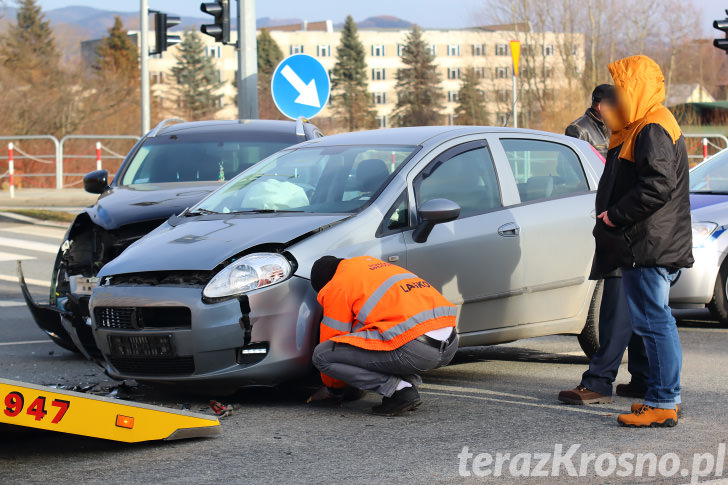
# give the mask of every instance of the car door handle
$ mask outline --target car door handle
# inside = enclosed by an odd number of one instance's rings
[[[498,234],[503,237],[518,237],[520,233],[520,227],[515,223],[511,222],[503,225],[498,228]]]

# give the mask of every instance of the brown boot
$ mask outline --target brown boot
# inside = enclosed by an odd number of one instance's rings
[[[611,403],[614,398],[591,391],[581,384],[571,390],[561,391],[558,396],[559,401],[569,404],[577,405],[596,404]]]
[[[629,414],[623,414],[618,416],[618,421],[622,426],[639,428],[650,427],[674,427],[678,424],[677,409],[666,409],[656,408],[642,404],[638,409]]]
[[[638,387],[631,382],[627,384],[620,384],[616,386],[616,395],[623,397],[628,397],[642,399],[645,397],[646,392],[646,388]]]

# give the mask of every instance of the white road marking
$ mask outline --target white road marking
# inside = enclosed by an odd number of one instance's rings
[[[0,346],[23,345],[39,344],[50,343],[55,343],[50,340],[34,340],[32,341],[28,341],[8,342],[4,342],[0,343]]]
[[[458,394],[443,392],[435,392],[422,389],[422,393],[432,395],[436,395],[454,398],[463,398],[509,404],[529,406],[534,407],[554,409],[561,411],[567,411],[597,415],[604,417],[616,416],[621,413],[628,412],[627,409],[621,410],[617,410],[609,408],[599,408],[602,410],[597,410],[585,409],[586,406],[560,404],[562,405],[530,402],[518,401],[488,397],[467,395]]]
[[[464,393],[468,393],[489,394],[498,396],[516,398],[521,399],[538,400],[538,398],[531,396],[526,396],[489,390],[476,388],[458,386],[437,384],[429,382],[422,385],[421,389],[432,389],[438,391],[448,391]]]
[[[62,229],[57,229],[24,224],[5,228],[0,231],[10,233],[19,234],[25,236],[29,236],[29,235],[59,240],[59,245],[61,239],[65,236],[66,231]]]
[[[25,302],[23,301],[2,300],[0,300],[0,308],[17,307],[25,306]]]
[[[50,288],[50,282],[46,281],[29,278],[25,278],[26,283],[30,285],[41,286],[45,287]],[[17,276],[0,274],[0,281],[12,282],[17,284],[18,280]]]
[[[33,260],[38,258],[33,256],[22,254],[13,253],[5,252],[0,251],[0,262],[12,261],[23,260]]]
[[[58,245],[56,245],[27,240],[3,237],[0,237],[0,246],[16,248],[53,254],[57,253],[59,249]]]

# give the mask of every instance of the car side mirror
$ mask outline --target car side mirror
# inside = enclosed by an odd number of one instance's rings
[[[102,194],[108,187],[108,170],[96,170],[85,175],[83,179],[83,183],[85,191],[94,194]]]
[[[425,243],[435,225],[452,221],[458,218],[462,208],[456,203],[447,199],[432,199],[422,204],[418,210],[418,215],[422,222],[417,226],[412,235],[414,241],[418,243]]]

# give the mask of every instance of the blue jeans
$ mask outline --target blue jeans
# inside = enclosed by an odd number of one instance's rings
[[[621,277],[611,277],[603,280],[603,291],[599,319],[599,339],[600,347],[590,361],[588,370],[583,374],[581,384],[592,391],[603,395],[612,396],[613,383],[617,375],[625,350],[629,350],[628,370],[631,375],[631,383],[635,388],[646,389],[649,375],[649,365],[643,342],[642,337],[633,333],[631,319]]]
[[[649,364],[648,389],[643,403],[656,408],[673,409],[681,402],[680,391],[680,377],[682,362],[681,346],[675,320],[669,306],[669,295],[670,285],[677,275],[662,267],[640,267],[636,268],[622,268],[623,282],[632,320],[633,331],[643,338]]]

